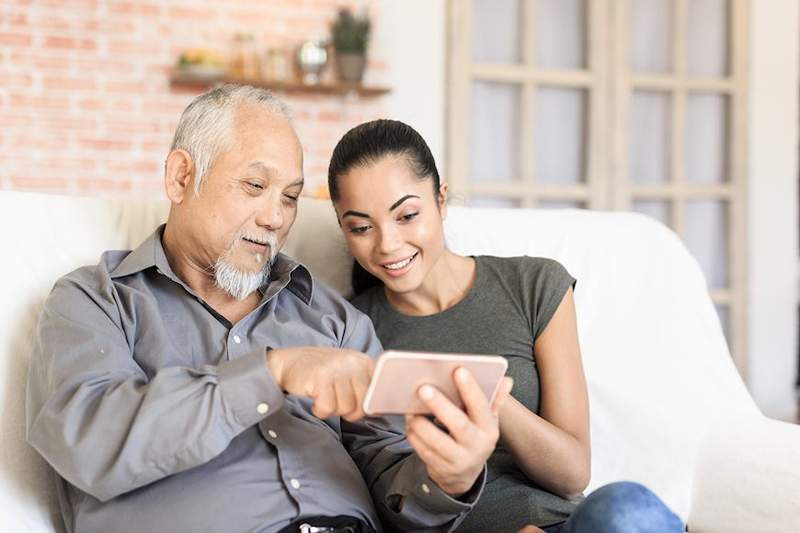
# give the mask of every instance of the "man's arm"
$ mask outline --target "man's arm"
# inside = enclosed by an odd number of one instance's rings
[[[264,350],[258,350],[234,360],[196,368],[176,366],[164,368],[149,377],[136,362],[122,327],[115,319],[119,314],[111,296],[98,296],[67,277],[58,282],[46,302],[39,322],[28,379],[27,400],[28,440],[62,477],[80,489],[103,501],[176,473],[204,463],[221,453],[238,434],[282,407],[284,397],[268,370]]]

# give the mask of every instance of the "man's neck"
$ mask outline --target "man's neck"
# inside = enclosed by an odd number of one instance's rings
[[[201,300],[233,324],[238,322],[257,307],[261,299],[261,295],[257,290],[243,300],[238,300],[216,285],[213,273],[213,265],[203,265],[194,259],[180,246],[176,235],[168,223],[162,235],[162,246],[167,260],[174,274],[196,293]]]

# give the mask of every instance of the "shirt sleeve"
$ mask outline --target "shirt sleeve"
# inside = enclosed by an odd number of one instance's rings
[[[386,527],[391,530],[407,531],[423,529],[427,531],[451,531],[461,523],[477,501],[485,484],[486,468],[471,489],[462,499],[455,499],[442,490],[428,476],[425,465],[418,457],[398,426],[386,418],[369,418],[355,423],[341,419],[343,442],[363,475],[372,495],[377,511]],[[350,321],[353,326],[341,347],[357,350],[375,356],[381,352],[381,347],[370,321],[364,314],[353,310],[354,316]]]
[[[551,259],[539,258],[530,259],[522,275],[523,295],[530,299],[528,306],[531,324],[531,329],[534,341],[545,330],[569,288],[575,286],[577,282],[559,262]]]
[[[94,289],[71,278],[61,278],[46,301],[38,325],[28,378],[27,399],[27,439],[63,478],[86,493],[104,501],[170,475],[207,462],[223,451],[234,437],[281,408],[285,398],[267,368],[265,350],[256,350],[237,359],[198,368],[175,366],[147,375],[135,360],[110,289]]]

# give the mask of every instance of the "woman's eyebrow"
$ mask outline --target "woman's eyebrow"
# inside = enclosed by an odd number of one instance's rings
[[[389,208],[389,213],[395,209],[407,200],[411,198],[415,198],[419,199],[420,197],[416,195],[409,194],[404,196],[397,201]],[[348,210],[340,217],[343,219],[348,216],[354,216],[364,218],[370,218],[369,214],[352,210]]]
[[[402,203],[411,198],[415,198],[419,199],[419,196],[409,194],[404,196],[394,203],[389,209],[390,213],[392,211],[402,204]]]
[[[348,210],[343,214],[341,218],[343,219],[348,216],[353,216],[365,218],[370,218],[368,214],[356,211],[350,210]]]

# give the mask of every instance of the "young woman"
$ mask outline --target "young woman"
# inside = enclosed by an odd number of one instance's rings
[[[398,121],[378,120],[352,128],[336,145],[329,168],[329,189],[345,239],[357,263],[354,271],[355,305],[372,319],[378,336],[387,349],[503,355],[509,361],[508,374],[515,380],[512,394],[499,413],[501,440],[489,461],[487,483],[477,505],[460,526],[458,531],[515,531],[528,524],[563,533],[578,531],[684,531],[681,522],[649,489],[634,483],[614,483],[582,498],[590,476],[589,408],[577,334],[573,292],[576,280],[555,260],[527,257],[459,256],[446,248],[442,225],[447,213],[447,184],[441,184],[432,154],[422,137],[410,127]],[[405,421],[408,438],[416,450],[437,453],[427,446],[426,434],[411,416]]]

